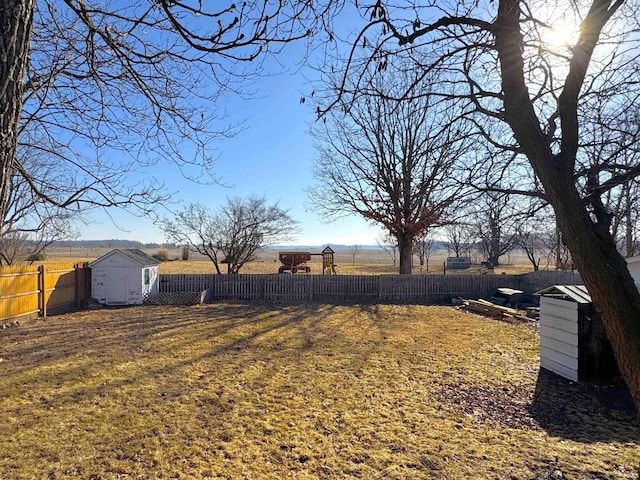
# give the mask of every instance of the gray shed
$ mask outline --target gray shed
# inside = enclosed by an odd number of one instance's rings
[[[585,381],[595,383],[607,382],[620,373],[610,344],[606,336],[601,319],[593,306],[590,295],[583,285],[553,285],[536,293],[540,298],[540,366],[573,381]]]
[[[158,292],[158,269],[159,261],[138,249],[115,249],[88,264],[92,271],[91,275],[92,281],[92,297],[99,303],[107,305],[141,305],[146,294]]]

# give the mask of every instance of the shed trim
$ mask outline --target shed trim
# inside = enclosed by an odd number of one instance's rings
[[[571,300],[577,303],[584,304],[588,304],[592,302],[590,295],[584,285],[553,285],[537,292],[533,295],[552,297],[555,297],[567,300]]]
[[[119,254],[133,261],[141,267],[149,267],[158,265],[162,262],[138,249],[114,249],[95,260],[89,263],[89,267],[93,268],[96,265],[115,254]]]

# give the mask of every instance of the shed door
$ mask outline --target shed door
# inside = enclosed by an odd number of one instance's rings
[[[112,268],[109,273],[109,277],[107,281],[108,287],[107,304],[127,304],[127,298],[128,285],[127,278],[127,268]]]

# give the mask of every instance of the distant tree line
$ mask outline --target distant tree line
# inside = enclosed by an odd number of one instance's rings
[[[161,246],[172,248],[177,246],[172,245],[162,244],[154,242],[144,243],[139,241],[120,239],[106,239],[102,240],[60,240],[51,242],[51,247],[58,248],[128,248],[149,249],[163,247]]]

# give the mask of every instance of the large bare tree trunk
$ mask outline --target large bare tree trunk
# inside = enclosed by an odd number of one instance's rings
[[[619,367],[631,391],[636,405],[640,405],[640,295],[635,286],[624,259],[617,251],[615,241],[608,231],[599,229],[589,217],[578,194],[570,178],[561,178],[557,171],[547,163],[540,166],[547,177],[545,187],[555,211],[559,227],[596,308],[602,317],[606,332],[614,350]]]
[[[412,254],[413,238],[408,235],[402,235],[397,237],[398,244],[400,261],[399,268],[399,274],[412,274]]]
[[[2,232],[3,223],[6,216],[8,191],[11,179],[15,169],[19,124],[23,101],[23,90],[25,71],[29,55],[29,44],[33,15],[34,0],[3,0],[0,4],[0,232]]]
[[[580,197],[573,175],[578,144],[578,126],[577,107],[579,92],[602,26],[606,22],[609,11],[599,6],[589,24],[592,30],[574,47],[574,58],[558,104],[562,129],[561,152],[554,155],[542,130],[532,105],[523,75],[524,67],[521,51],[522,39],[519,22],[519,0],[501,0],[496,25],[496,46],[500,61],[505,110],[505,118],[543,185],[549,201],[555,210],[558,227],[598,311],[602,317],[607,335],[611,343],[622,374],[640,412],[640,294],[635,286],[624,259],[617,250],[607,222],[599,218],[592,218],[586,208],[587,202]]]

